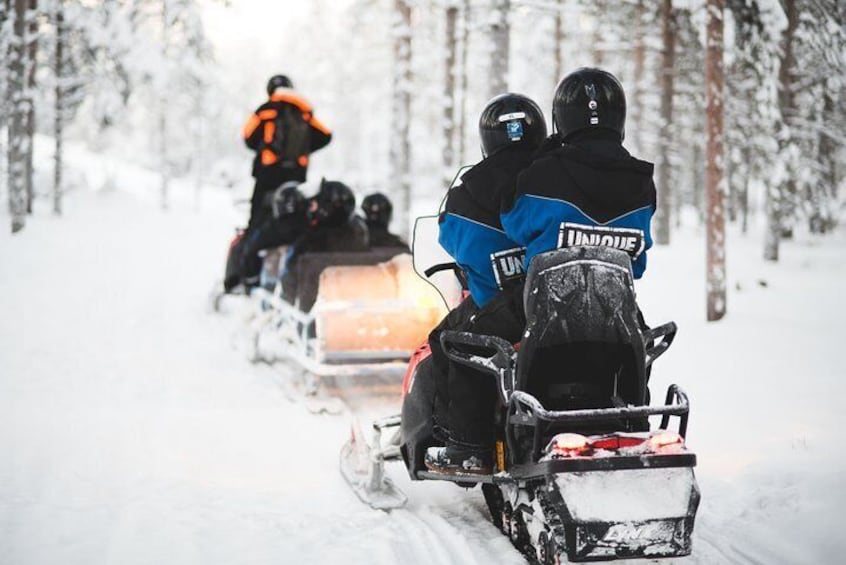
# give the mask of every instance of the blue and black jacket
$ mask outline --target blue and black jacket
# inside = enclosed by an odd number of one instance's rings
[[[517,176],[531,161],[535,148],[521,143],[508,146],[484,159],[464,174],[460,185],[452,188],[448,194],[444,209],[439,218],[440,229],[439,242],[465,272],[472,299],[479,307],[484,306],[498,291],[524,278],[523,260],[524,248],[507,236],[500,221],[500,214],[503,203],[513,201]]]
[[[602,130],[591,130],[571,136],[564,144],[551,138],[534,162],[520,175],[513,201],[504,205],[501,220],[508,238],[526,248],[525,266],[537,254],[561,247],[584,245],[604,245],[624,250],[632,257],[633,276],[640,279],[646,268],[646,252],[652,245],[651,220],[656,208],[656,192],[652,177],[654,165],[631,156],[614,137],[613,133]]]

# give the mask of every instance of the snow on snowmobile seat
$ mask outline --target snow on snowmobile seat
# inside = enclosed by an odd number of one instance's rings
[[[641,406],[647,402],[646,375],[646,341],[639,324],[629,256],[624,252],[609,248],[594,246],[561,249],[541,254],[534,258],[528,270],[524,294],[527,327],[518,353],[516,388],[534,395],[550,410],[572,410],[592,408],[609,408],[630,405]]]

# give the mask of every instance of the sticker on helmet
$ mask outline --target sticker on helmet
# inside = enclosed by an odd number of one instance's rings
[[[497,284],[501,291],[504,285],[508,282],[521,279],[525,274],[524,268],[525,252],[525,247],[518,247],[501,251],[491,254],[491,258],[492,266]]]
[[[510,141],[518,141],[522,139],[523,135],[523,127],[522,122],[518,121],[510,121],[506,123],[506,132],[508,137]]]
[[[526,112],[514,112],[498,116],[498,120],[500,123],[515,120],[522,119],[526,119]]]

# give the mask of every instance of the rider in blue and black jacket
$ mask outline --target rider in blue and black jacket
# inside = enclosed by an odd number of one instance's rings
[[[553,120],[558,132],[546,140],[531,164],[520,173],[511,200],[505,197],[500,216],[505,238],[515,244],[526,248],[525,268],[535,255],[561,247],[589,245],[611,246],[628,252],[632,260],[633,275],[639,279],[646,267],[646,251],[652,244],[650,225],[656,204],[656,193],[652,179],[653,165],[634,158],[622,147],[626,109],[625,96],[621,85],[613,75],[598,69],[579,69],[563,79],[556,89],[553,105]],[[424,462],[431,471],[446,473],[463,472],[491,473],[492,438],[495,391],[490,377],[456,363],[449,363],[449,406],[445,419],[448,430],[444,448],[429,448]],[[522,287],[518,285],[515,290],[505,289],[472,314],[471,322],[459,328],[476,333],[500,337],[514,343],[520,340],[525,321]]]
[[[500,220],[500,212],[504,202],[512,202],[518,174],[531,163],[534,153],[546,137],[547,130],[542,111],[531,99],[518,94],[508,93],[493,98],[481,113],[479,128],[484,159],[464,174],[460,184],[449,190],[440,219],[439,243],[452,256],[463,272],[471,295],[451,312],[431,334],[429,339],[435,371],[437,392],[435,410],[436,428],[444,439],[465,444],[475,444],[480,441],[475,436],[464,434],[464,426],[451,424],[448,414],[459,412],[472,418],[465,406],[473,403],[480,391],[487,392],[487,388],[478,383],[474,374],[466,381],[456,382],[457,373],[444,354],[438,340],[443,330],[459,330],[489,333],[496,329],[487,325],[489,319],[499,323],[516,309],[499,304],[502,290],[519,287],[524,278],[523,259],[525,249],[506,236]],[[506,326],[516,329],[518,339],[525,321],[520,317],[507,320]],[[496,314],[478,316],[480,306]]]
[[[623,146],[626,105],[622,87],[614,76],[598,69],[581,69],[567,76],[558,87],[553,104],[553,117],[558,133],[549,139],[535,161],[520,177],[513,202],[504,206],[501,218],[507,236],[527,248],[526,265],[539,253],[562,247],[588,245],[610,246],[627,252],[631,258],[634,278],[641,278],[646,268],[646,252],[653,244],[650,232],[651,220],[656,208],[656,191],[652,177],[654,165],[631,156]]]

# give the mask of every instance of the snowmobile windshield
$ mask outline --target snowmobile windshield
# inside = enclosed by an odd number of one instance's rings
[[[444,249],[438,241],[439,229],[438,216],[423,216],[416,219],[414,228],[412,244],[413,263],[415,272],[437,290],[447,307],[451,309],[460,304],[462,293],[462,287],[452,267],[454,260]]]

